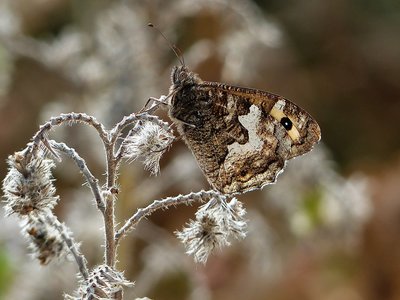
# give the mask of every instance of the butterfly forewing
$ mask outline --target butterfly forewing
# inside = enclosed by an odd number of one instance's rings
[[[265,122],[275,124],[277,131],[282,126],[289,137],[290,144],[290,148],[285,157],[287,159],[309,152],[313,147],[321,138],[321,132],[318,123],[304,110],[289,100],[281,96],[271,93],[255,89],[239,87],[213,82],[205,82],[197,87],[200,89],[210,87],[215,87],[215,95],[222,95],[222,99],[225,93],[231,95],[237,101],[230,102],[241,102],[250,103],[258,108],[261,112],[261,117],[260,122],[265,124]],[[216,104],[224,100],[217,101]]]
[[[242,88],[214,82],[204,82],[195,74],[189,71],[184,66],[180,74],[174,73],[175,79],[171,88],[172,97],[170,111],[171,118],[175,120],[180,133],[196,158],[200,167],[213,187],[224,193],[240,193],[259,188],[274,181],[285,165],[286,160],[310,151],[315,143],[320,140],[320,129],[315,120],[306,112],[288,100],[280,96],[254,89]],[[178,75],[182,76],[178,81]]]

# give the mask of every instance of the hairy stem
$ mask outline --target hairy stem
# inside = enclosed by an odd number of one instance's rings
[[[144,113],[140,114],[132,114],[123,118],[124,119],[114,126],[108,133],[109,140],[103,144],[105,144],[107,160],[107,189],[106,206],[104,215],[105,233],[105,261],[108,266],[114,267],[116,256],[116,249],[117,245],[115,237],[115,224],[114,205],[115,195],[118,191],[116,187],[116,180],[118,167],[123,156],[124,146],[123,142],[116,154],[115,151],[115,146],[118,138],[124,128],[137,122],[140,120],[145,121],[153,122],[169,131],[170,129],[168,123],[164,122],[157,117]]]
[[[214,197],[219,197],[217,198],[225,197],[220,193],[213,190],[207,191],[193,192],[187,195],[179,195],[174,197],[170,197],[160,200],[156,200],[146,207],[138,209],[136,213],[132,217],[128,219],[122,227],[116,232],[115,237],[116,245],[118,245],[119,241],[143,219],[159,209],[165,209],[171,206],[175,206],[180,204],[184,204],[188,205],[194,202],[204,202]]]
[[[46,220],[51,224],[58,230],[64,241],[66,243],[74,258],[77,263],[80,272],[85,281],[88,279],[89,275],[86,263],[86,261],[85,257],[81,254],[76,245],[77,245],[73,238],[68,232],[65,227],[57,218],[57,217],[51,214],[47,214],[46,216]]]
[[[31,152],[36,152],[39,146],[41,141],[46,140],[46,135],[53,127],[61,125],[65,123],[76,123],[80,122],[91,126],[95,128],[103,142],[107,142],[108,138],[107,132],[102,124],[98,122],[95,118],[84,113],[70,113],[66,114],[62,114],[56,117],[53,117],[47,122],[40,127],[38,132],[33,136],[32,141],[33,141],[32,146]]]
[[[88,167],[84,159],[79,156],[75,149],[69,147],[64,143],[59,143],[52,140],[49,142],[52,147],[57,150],[63,153],[69,157],[74,160],[80,170],[85,177],[91,189],[95,199],[98,208],[104,215],[105,207],[103,198],[101,194],[99,185],[98,184],[98,179],[93,176]]]
[[[107,166],[107,186],[106,207],[104,216],[105,234],[105,263],[109,266],[113,268],[115,261],[115,241],[114,237],[115,233],[115,226],[114,203],[116,191],[115,184],[116,178],[117,164],[114,157],[114,147],[115,143],[110,142],[106,144]]]

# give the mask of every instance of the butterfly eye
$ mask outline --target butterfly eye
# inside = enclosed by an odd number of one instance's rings
[[[286,130],[289,130],[287,131],[291,130],[293,125],[291,120],[287,117],[282,117],[284,118],[281,118],[280,122]]]

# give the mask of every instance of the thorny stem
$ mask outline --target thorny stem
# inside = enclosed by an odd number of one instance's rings
[[[85,177],[91,189],[93,194],[99,210],[104,214],[105,206],[104,201],[102,197],[98,183],[98,179],[94,177],[88,168],[84,159],[79,156],[75,149],[71,148],[64,143],[59,143],[52,140],[48,142],[50,142],[51,147],[61,152],[62,152],[75,161],[78,167],[82,173]]]
[[[181,204],[185,204],[188,205],[196,201],[203,202],[210,199],[214,197],[226,197],[219,192],[212,190],[207,191],[193,192],[187,195],[179,195],[174,197],[170,197],[160,200],[156,200],[146,207],[138,209],[136,213],[132,217],[128,219],[122,227],[116,232],[115,237],[115,242],[117,246],[120,240],[120,239],[124,237],[129,231],[133,229],[135,225],[139,223],[142,219],[150,215],[159,209],[163,209]]]
[[[81,254],[76,246],[77,244],[74,240],[72,236],[68,234],[68,232],[65,228],[65,227],[54,215],[50,214],[46,214],[46,220],[51,224],[58,230],[64,241],[73,255],[78,265],[79,270],[81,274],[85,281],[88,279],[89,275],[86,263],[86,260],[82,254]]]

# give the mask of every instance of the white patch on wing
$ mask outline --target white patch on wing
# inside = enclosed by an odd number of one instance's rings
[[[286,102],[284,99],[281,99],[277,101],[274,106],[275,109],[283,111],[284,106],[285,108]]]
[[[301,130],[306,123],[306,117],[303,113],[302,115],[301,113],[300,118],[298,125],[298,129]]]
[[[257,128],[259,124],[261,116],[261,111],[256,105],[252,105],[248,114],[244,115],[238,117],[239,121],[248,132],[249,141],[245,144],[239,144],[237,141],[228,146],[228,154],[225,159],[225,169],[230,168],[237,159],[244,156],[249,156],[250,153],[259,152],[262,148],[264,143],[261,139],[257,134]]]

